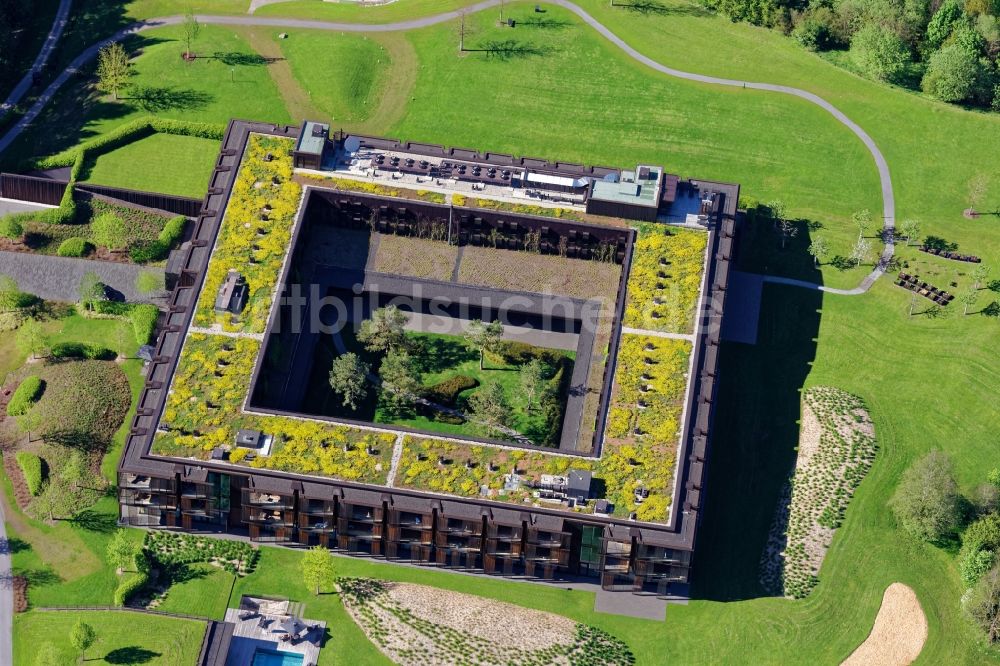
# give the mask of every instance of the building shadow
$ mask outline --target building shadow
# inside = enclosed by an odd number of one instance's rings
[[[697,540],[692,576],[692,595],[702,600],[731,601],[768,596],[760,581],[760,562],[784,487],[795,464],[798,441],[801,391],[815,358],[823,295],[819,290],[764,283],[756,345],[722,341],[720,359],[719,384],[707,472],[706,497]],[[738,269],[753,272],[765,255],[765,244],[771,245],[771,252],[802,252],[809,245],[810,226],[802,224],[795,239],[785,239],[785,250],[780,250],[781,238],[764,228],[751,229],[752,220],[743,224],[737,258]],[[796,269],[795,277],[821,284],[822,276],[807,257],[787,256],[785,262]]]

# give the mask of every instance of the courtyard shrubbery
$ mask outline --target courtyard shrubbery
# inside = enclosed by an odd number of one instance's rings
[[[44,387],[44,383],[40,377],[36,375],[28,375],[18,386],[7,405],[7,414],[11,416],[20,416],[24,414],[37,402],[41,395]]]
[[[43,467],[41,459],[35,454],[25,451],[21,451],[16,454],[15,458],[17,463],[20,468],[29,491],[32,496],[38,495],[42,487],[43,479]]]
[[[58,256],[69,257],[81,257],[87,254],[93,250],[93,245],[86,239],[79,237],[71,237],[61,242],[57,250]]]

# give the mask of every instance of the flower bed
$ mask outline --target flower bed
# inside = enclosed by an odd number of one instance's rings
[[[292,179],[291,140],[253,134],[250,138],[223,220],[208,269],[195,317],[195,325],[207,327],[219,322],[225,330],[259,333],[264,332],[284,259],[288,250],[292,231],[301,196],[301,186]],[[229,270],[239,270],[249,285],[250,300],[242,314],[234,317],[228,313],[220,317],[214,312],[214,300]]]
[[[769,592],[795,598],[805,597],[818,581],[818,573],[834,533],[841,523],[853,493],[871,467],[877,449],[873,425],[863,401],[856,396],[832,387],[814,387],[804,393],[798,460],[784,496],[780,502],[761,561],[761,582]]]
[[[206,459],[216,446],[229,450],[229,462],[260,468],[315,474],[368,483],[385,483],[388,474],[394,436],[387,434],[368,432],[344,426],[296,418],[250,414],[241,411],[261,342],[253,338],[238,338],[192,333],[188,337],[176,371],[153,449],[155,454]],[[275,437],[270,454],[246,460],[247,449],[233,447],[238,429],[255,429]]]
[[[642,225],[634,247],[632,263],[628,281],[628,298],[625,309],[624,322],[626,326],[649,330],[680,333],[692,333],[704,266],[708,234],[698,231],[657,226]]]
[[[338,584],[345,606],[352,617],[365,633],[393,662],[401,665],[498,664],[581,666],[587,664],[618,665],[633,664],[635,660],[627,645],[603,631],[554,614],[461,593],[414,584],[364,579],[339,579]]]

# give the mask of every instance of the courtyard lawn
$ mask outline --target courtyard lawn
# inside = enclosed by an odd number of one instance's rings
[[[474,392],[487,383],[496,382],[501,386],[513,412],[513,429],[540,444],[547,430],[546,412],[536,403],[531,411],[527,411],[527,400],[520,384],[519,366],[509,364],[487,355],[483,371],[479,366],[479,354],[468,347],[460,336],[408,332],[407,335],[425,350],[419,357],[418,365],[423,375],[423,387],[428,389],[457,376],[469,377],[476,381],[477,386],[460,392],[454,407],[468,413],[468,399]],[[398,416],[390,413],[380,405],[375,390],[370,390],[366,400],[360,403],[356,411],[343,406],[341,397],[330,388],[328,379],[329,371],[335,352],[331,343],[325,341],[318,349],[311,373],[305,408],[308,413],[347,417],[447,434],[470,436],[482,436],[481,427],[470,421],[458,424],[447,422],[429,413],[418,412],[409,416]],[[377,367],[378,359],[367,352],[349,329],[342,333],[348,350],[354,351],[366,359],[371,366]],[[573,361],[575,354],[567,351],[550,350]],[[567,363],[563,372],[572,373],[572,363]],[[567,396],[563,395],[559,399],[563,405]]]
[[[220,619],[224,617],[234,582],[234,576],[220,568],[207,563],[197,563],[185,565],[176,565],[171,577],[168,591],[156,610]]]
[[[205,194],[220,144],[214,140],[183,136],[162,134],[154,134],[97,157],[82,180],[91,183],[201,199]]]
[[[79,656],[68,641],[74,624],[80,620],[92,626],[98,639],[86,654],[86,664],[141,664],[169,666],[196,666],[206,627],[205,622],[124,611],[32,611],[15,617],[14,626],[14,666],[31,666],[37,663],[35,659],[41,644],[50,643],[57,649],[61,663],[75,663]]]

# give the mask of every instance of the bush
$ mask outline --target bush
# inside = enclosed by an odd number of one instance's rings
[[[972,587],[978,582],[981,577],[991,569],[995,560],[995,554],[992,550],[984,549],[971,549],[964,553],[960,560],[959,567],[961,578],[966,587]]]
[[[93,249],[93,245],[83,238],[77,237],[71,237],[62,242],[57,249],[57,255],[64,257],[81,257],[89,253]]]
[[[163,243],[168,249],[174,245],[182,236],[187,222],[187,218],[183,216],[177,216],[172,218],[165,224],[158,237],[159,242]]]
[[[94,218],[91,224],[92,236],[96,244],[111,249],[122,249],[128,244],[129,238],[128,230],[123,220],[112,213],[104,213]]]
[[[0,219],[0,237],[11,239],[18,239],[23,235],[24,229],[17,216],[6,216]]]
[[[67,342],[54,345],[51,350],[52,357],[58,359],[74,358],[92,360],[112,360],[116,358],[117,354],[111,350],[100,346],[74,342]]]
[[[963,547],[972,547],[992,549],[996,549],[1000,548],[1000,514],[993,513],[978,520],[969,525],[962,536]]]
[[[440,382],[426,389],[425,394],[426,399],[448,406],[454,406],[460,393],[466,390],[477,387],[480,383],[475,378],[465,375],[456,375],[448,379]]]
[[[129,251],[129,255],[132,261],[138,264],[153,262],[162,260],[167,254],[170,249],[158,240],[153,240],[140,243],[132,246]]]
[[[995,643],[1000,637],[1000,567],[995,567],[980,577],[978,582],[962,599],[963,608],[970,618],[985,632],[990,643]]]
[[[906,470],[890,502],[890,506],[904,529],[913,536],[929,541],[938,541],[954,533],[961,521],[960,497],[952,472],[952,464],[947,455],[939,451],[932,451],[916,462]]]
[[[898,35],[877,24],[871,23],[864,26],[855,33],[851,40],[850,55],[853,62],[866,76],[878,80],[891,82],[899,78],[911,61],[909,48]]]
[[[140,571],[124,575],[114,594],[113,604],[117,606],[124,606],[131,596],[143,588],[147,583],[150,575],[146,572]]]
[[[153,336],[159,315],[159,311],[156,306],[148,304],[138,304],[132,306],[131,312],[129,317],[133,327],[136,341],[139,345],[149,344]]]
[[[20,416],[26,414],[31,407],[38,401],[44,389],[44,383],[38,375],[29,375],[20,384],[13,394],[7,406],[7,414],[11,416]]]
[[[980,64],[977,56],[956,44],[951,44],[932,54],[925,74],[921,82],[922,89],[930,95],[946,102],[958,102],[970,99],[973,95],[975,85],[980,74]]]
[[[36,455],[32,453],[22,451],[17,453],[15,457],[24,477],[29,490],[32,496],[37,496],[40,492],[43,480],[42,460]]]

